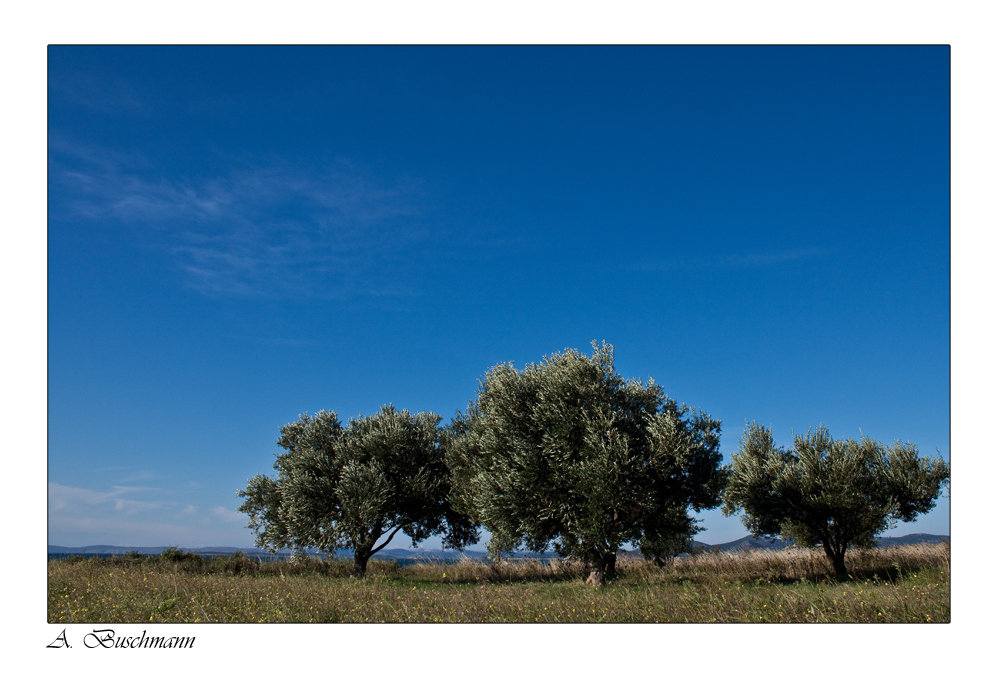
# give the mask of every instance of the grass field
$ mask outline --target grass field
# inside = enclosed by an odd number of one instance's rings
[[[635,623],[644,622],[733,623],[946,623],[950,621],[950,550],[948,544],[904,546],[848,553],[849,580],[834,579],[822,553],[810,550],[756,551],[737,554],[703,554],[678,560],[666,568],[627,558],[619,560],[619,578],[598,590],[585,585],[583,565],[571,561],[434,564],[401,566],[393,562],[371,561],[368,576],[362,581],[349,577],[350,562],[312,560],[260,563],[244,557],[207,559],[174,551],[157,557],[130,556],[52,560],[48,565],[48,622],[53,623],[300,623],[331,622],[378,623]]]

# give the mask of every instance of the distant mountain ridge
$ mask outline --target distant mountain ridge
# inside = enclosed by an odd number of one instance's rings
[[[485,551],[471,550],[465,551],[394,548],[383,550],[374,555],[373,559],[405,559],[410,561],[457,560],[464,558],[472,560],[483,560],[488,556]],[[91,545],[83,547],[71,547],[48,545],[48,554],[60,556],[83,555],[120,555],[131,551],[145,555],[157,555],[167,550],[169,546],[149,547],[137,547],[106,545]],[[725,543],[711,545],[694,540],[695,547],[709,551],[732,552],[748,549],[759,549],[782,550],[794,544],[787,541],[758,538],[749,535],[739,539]],[[224,546],[181,549],[186,552],[191,552],[204,556],[230,556],[239,551],[249,556],[264,559],[285,558],[291,555],[290,551],[271,552],[254,548],[243,548]],[[909,534],[898,537],[880,537],[877,547],[886,547],[913,544],[950,542],[950,535]],[[558,554],[547,552],[542,554],[523,552],[512,555],[515,558],[558,558]],[[339,551],[337,557],[353,558],[351,551]],[[639,556],[637,549],[623,552],[627,556]],[[305,552],[314,555],[321,554],[318,549],[306,549]]]
[[[695,541],[695,545],[710,550],[716,550],[724,552],[738,551],[744,549],[759,549],[780,550],[791,546],[795,543],[788,541],[763,537],[755,539],[751,534],[735,541],[713,545],[708,545]],[[920,534],[910,534],[898,537],[878,537],[877,548],[914,544],[950,542],[950,536],[946,535]]]

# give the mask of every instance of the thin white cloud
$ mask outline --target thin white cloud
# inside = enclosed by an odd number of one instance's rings
[[[221,506],[206,509],[187,502],[163,499],[163,489],[114,486],[106,490],[96,490],[48,482],[48,512],[49,538],[52,544],[75,546],[91,544],[117,544],[154,546],[174,544],[190,545],[196,540],[203,544],[233,544],[238,540],[245,545],[249,539],[245,533],[246,515]]]
[[[124,465],[103,465],[93,468],[95,472],[117,475],[112,478],[117,482],[141,482],[159,479],[160,475],[154,471],[147,469],[138,469],[134,466]],[[141,488],[153,491],[153,487],[119,487],[122,488],[131,488],[136,489]]]
[[[227,335],[233,339],[252,343],[273,346],[302,347],[316,346],[320,344],[318,340],[309,339],[253,336],[237,333],[231,333]]]
[[[227,522],[242,522],[244,523],[248,521],[247,515],[237,511],[220,506],[216,506],[211,510],[213,515],[220,520]]]
[[[50,542],[70,546],[101,544],[147,546],[164,546],[172,544],[184,544],[201,532],[190,527],[154,521],[145,521],[89,516],[54,515],[50,514],[48,520]]]
[[[148,97],[147,93],[137,88],[135,82],[103,72],[99,75],[82,71],[72,72],[60,72],[58,76],[50,77],[48,81],[51,90],[61,95],[55,97],[105,114],[128,115],[140,114],[149,110],[149,106],[145,101]]]
[[[111,508],[120,512],[133,512],[159,508],[163,504],[155,501],[144,501],[120,496],[150,490],[142,487],[131,487],[113,486],[111,490],[105,492],[75,487],[67,486],[50,481],[48,485],[49,505],[50,511],[69,510],[79,510],[83,508]]]
[[[813,247],[805,247],[727,255],[707,257],[694,257],[675,259],[666,259],[653,262],[638,263],[632,266],[632,270],[647,272],[661,272],[677,270],[709,268],[759,268],[780,265],[831,254],[831,251]]]
[[[114,153],[55,142],[50,147],[54,216],[97,223],[115,221],[131,226],[139,241],[171,254],[190,287],[209,295],[411,295],[403,273],[386,273],[390,268],[399,272],[413,242],[428,237],[420,223],[419,188],[406,180],[387,185],[343,164],[323,173],[303,173],[285,167],[251,168],[221,176],[185,179],[156,176]]]
[[[816,248],[798,248],[762,253],[753,253],[727,256],[719,259],[718,263],[728,266],[739,267],[757,267],[777,265],[802,259],[811,258],[827,254],[824,250]]]
[[[224,523],[216,525],[199,521],[190,525],[171,523],[158,520],[145,520],[96,516],[76,516],[49,513],[48,522],[48,539],[51,544],[71,547],[104,544],[139,547],[169,546],[190,547],[213,546],[252,546],[252,536],[247,530]]]

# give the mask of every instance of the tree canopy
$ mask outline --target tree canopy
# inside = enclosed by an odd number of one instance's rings
[[[756,536],[779,536],[807,547],[821,544],[835,571],[841,575],[846,574],[845,555],[850,545],[865,548],[875,545],[878,535],[899,521],[908,522],[933,508],[942,487],[949,482],[949,465],[940,458],[919,457],[915,445],[898,441],[890,448],[870,438],[833,440],[825,427],[795,437],[792,451],[776,447],[769,429],[752,422],[744,431],[739,453],[734,454],[730,478],[723,497],[723,513],[729,517],[742,510],[741,521]]]
[[[330,553],[342,548],[354,548],[355,575],[364,576],[369,558],[387,545],[400,530],[411,538],[414,545],[432,535],[445,534],[445,545],[460,549],[479,540],[477,530],[468,516],[455,512],[447,503],[452,484],[444,457],[439,415],[422,412],[414,415],[385,405],[376,415],[351,420],[344,429],[334,412],[322,411],[311,417],[304,413],[297,422],[282,426],[278,443],[285,451],[275,457],[276,478],[258,474],[249,480],[247,488],[238,492],[245,502],[237,509],[248,514],[258,547],[271,549],[316,547]],[[387,534],[388,538],[380,545],[377,541]]]
[[[519,371],[507,363],[488,370],[468,411],[453,422],[454,438],[448,443],[447,458],[454,480],[453,505],[490,530],[494,550],[522,547],[541,552],[551,544],[557,553],[582,557],[590,569],[589,583],[600,584],[614,569],[617,551],[626,543],[636,544],[651,559],[666,556],[697,529],[689,512],[717,506],[725,475],[718,449],[720,424],[701,411],[693,411],[668,398],[659,385],[624,379],[614,369],[613,346],[593,342],[594,352],[589,358],[570,348]]]

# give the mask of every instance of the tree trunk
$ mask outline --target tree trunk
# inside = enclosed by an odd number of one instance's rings
[[[846,550],[825,549],[826,553],[836,575],[840,578],[847,578],[847,573],[846,564],[845,562]]]
[[[373,555],[387,546],[391,541],[396,533],[401,530],[402,526],[398,526],[390,532],[388,538],[379,546],[375,546],[378,540],[383,534],[384,519],[380,519],[373,527],[366,538],[363,538],[361,544],[355,547],[353,576],[359,578],[364,578],[369,560]]]
[[[362,579],[365,577],[368,562],[370,557],[368,553],[360,550],[355,550],[354,561],[354,565],[352,575],[357,578]]]
[[[586,583],[592,586],[598,587],[603,585],[606,579],[612,579],[615,573],[616,555],[614,552],[606,554],[601,554],[597,549],[591,549],[585,553],[584,558],[585,565],[588,571],[588,577]]]
[[[675,556],[671,555],[666,555],[662,556],[656,557],[653,560],[654,564],[659,568],[672,568]]]
[[[588,576],[586,584],[597,587],[603,585],[605,577],[605,573],[606,567],[603,559],[597,550],[590,550],[585,553],[584,558],[585,565],[588,571]]]

